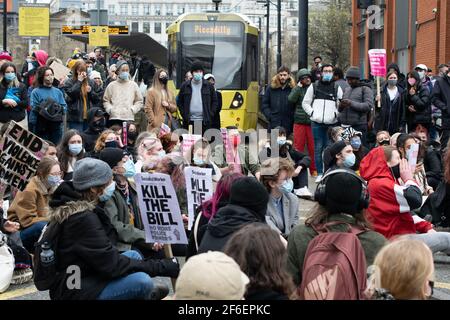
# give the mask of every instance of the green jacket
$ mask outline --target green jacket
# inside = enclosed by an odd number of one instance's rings
[[[117,231],[118,235],[118,239],[117,248],[120,251],[126,251],[131,249],[131,245],[138,240],[145,240],[145,231],[138,229],[134,225],[130,224],[130,219],[128,206],[126,201],[118,190],[115,190],[111,198],[105,203],[104,212],[108,215],[110,219],[112,224]]]
[[[254,155],[250,152],[248,147],[242,145],[242,144],[238,146],[238,150],[239,158],[241,162],[241,169],[243,174],[247,176],[250,171],[254,175],[260,171],[260,165],[258,161],[258,154]],[[223,145],[217,145],[214,150],[213,157],[213,161],[219,168],[223,168],[229,166],[226,162],[226,154],[225,149]]]
[[[302,106],[302,103],[307,90],[309,86],[307,87],[302,87],[296,86],[291,92],[289,96],[288,97],[289,102],[295,104],[294,123],[297,124],[311,125],[310,117],[304,110]]]
[[[301,224],[296,227],[291,233],[288,240],[288,248],[287,269],[293,277],[294,281],[297,286],[301,284],[301,276],[305,256],[309,243],[317,234],[311,227]],[[373,264],[376,255],[379,251],[388,241],[380,234],[374,231],[367,231],[358,236],[365,253],[367,267]],[[356,220],[352,217],[345,215],[339,214],[337,215],[332,215],[328,218],[328,222],[337,221],[342,221],[354,225]],[[331,231],[345,232],[347,230],[347,226],[343,225],[330,226]]]

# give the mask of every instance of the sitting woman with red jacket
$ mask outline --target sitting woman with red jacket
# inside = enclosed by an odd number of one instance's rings
[[[388,239],[402,235],[407,235],[411,238],[422,241],[429,246],[433,252],[437,252],[442,251],[450,255],[450,233],[444,232],[437,232],[433,229],[433,225],[410,212],[421,207],[422,201],[422,197],[421,192],[417,184],[413,179],[413,174],[406,159],[401,159],[400,154],[396,149],[390,146],[375,148],[361,161],[360,170],[361,177],[368,182],[368,190],[371,198],[367,213],[367,219],[371,223],[374,230],[382,234]],[[399,182],[399,177],[405,182],[402,186]]]

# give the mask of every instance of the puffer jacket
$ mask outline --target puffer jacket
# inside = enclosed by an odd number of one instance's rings
[[[439,78],[436,82],[433,90],[432,101],[434,105],[442,111],[442,127],[445,131],[450,129],[450,77],[446,76],[448,77]]]
[[[323,124],[336,124],[338,121],[338,116],[339,100],[342,100],[343,92],[341,88],[334,82],[325,82],[319,81],[309,87],[303,100],[302,106],[306,113],[309,115],[312,122]]]
[[[412,87],[408,84],[406,95],[406,117],[408,125],[410,130],[415,126],[419,124],[425,125],[429,125],[432,121],[431,110],[431,100],[430,93],[427,87],[421,84],[419,74],[415,71],[411,74],[413,74],[417,81],[416,94],[410,95],[409,91]],[[409,112],[409,106],[413,105],[415,108],[416,112]]]
[[[373,109],[374,103],[374,97],[373,92],[369,85],[364,83],[361,83],[355,87],[350,87],[346,88],[343,94],[343,99],[347,99],[351,101],[351,105],[345,108],[341,108],[338,118],[340,123],[344,125],[358,125],[367,124],[368,119],[367,118],[368,113]]]

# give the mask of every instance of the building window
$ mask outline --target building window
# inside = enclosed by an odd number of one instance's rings
[[[144,10],[144,15],[150,15],[150,5],[148,4],[144,4],[143,8]]]
[[[166,22],[165,27],[166,25],[166,29],[168,29],[171,24],[170,22]]]
[[[155,33],[156,34],[161,34],[161,29],[162,27],[160,22],[156,22],[154,27]]]
[[[166,7],[166,15],[171,16],[173,15],[173,5],[171,4],[167,4]]]
[[[120,14],[123,15],[128,15],[128,5],[124,4],[121,4],[120,7]]]
[[[208,6],[206,5],[201,5],[201,11],[203,12],[208,10]]]
[[[190,5],[189,7],[189,11],[192,12],[196,12],[197,11],[196,6],[197,5]]]
[[[137,22],[132,22],[131,27],[131,32],[139,32],[139,23]]]
[[[155,7],[155,15],[160,16],[161,14],[161,6],[160,4],[156,4]]]
[[[150,32],[150,23],[148,22],[144,22],[143,25],[143,33],[145,33],[149,34]]]
[[[183,5],[179,4],[178,5],[178,15],[184,14],[185,12],[185,8],[181,6]]]
[[[139,9],[138,5],[134,5],[133,3],[132,8],[132,15],[138,15]]]
[[[116,14],[115,13],[115,5],[108,5],[108,13],[112,15]]]

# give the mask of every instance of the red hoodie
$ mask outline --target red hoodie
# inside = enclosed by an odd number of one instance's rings
[[[392,174],[385,159],[383,148],[380,147],[372,150],[361,162],[360,167],[360,173],[362,178],[368,181],[368,189],[370,196],[370,204],[367,213],[367,218],[372,224],[373,229],[382,234],[388,239],[398,235],[408,234],[425,233],[432,229],[432,225],[428,222],[416,216],[413,218],[407,194],[408,190],[411,186],[417,186],[416,182],[411,180],[406,182],[404,186],[398,184]]]

